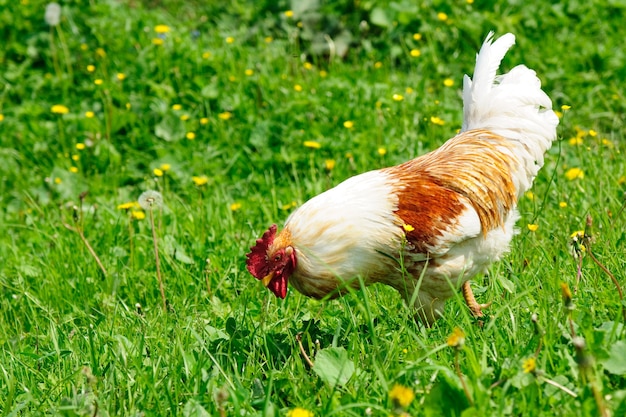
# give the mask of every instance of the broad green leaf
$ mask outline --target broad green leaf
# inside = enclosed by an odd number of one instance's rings
[[[187,255],[185,250],[183,246],[178,243],[175,238],[171,235],[165,235],[163,239],[163,249],[167,254],[171,256],[176,260],[182,263],[189,264],[193,264],[194,262],[192,258]]]
[[[173,141],[177,141],[183,138],[186,132],[183,122],[181,121],[179,117],[173,114],[167,114],[155,127],[155,135],[160,138],[164,140],[169,142]]]
[[[626,340],[620,340],[612,345],[609,353],[609,357],[602,362],[604,369],[613,374],[620,375],[626,375]]]
[[[190,399],[185,405],[183,411],[183,417],[208,417],[211,415],[207,411],[198,401],[194,399]]]
[[[316,356],[313,370],[323,381],[331,386],[340,385],[345,385],[355,372],[355,365],[348,357],[347,351],[343,348],[337,348],[331,347],[319,351]]]
[[[370,20],[372,24],[382,27],[392,27],[392,20],[388,16],[386,12],[383,8],[379,7],[375,7],[372,11],[370,16]]]

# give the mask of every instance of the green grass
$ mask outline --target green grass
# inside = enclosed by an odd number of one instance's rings
[[[284,415],[298,407],[323,415],[385,416],[404,412],[388,396],[395,383],[409,388],[416,396],[406,410],[411,415],[485,416],[520,415],[626,415],[626,333],[621,309],[625,306],[608,274],[585,251],[577,283],[578,262],[572,255],[570,233],[583,228],[591,215],[592,254],[624,287],[626,242],[624,127],[626,104],[625,10],[621,2],[510,2],[505,6],[482,1],[405,3],[342,2],[322,5],[322,18],[288,18],[289,2],[224,2],[222,6],[164,0],[154,9],[151,2],[65,1],[60,26],[47,27],[41,1],[0,2],[0,250],[0,415]],[[530,195],[520,202],[522,217],[510,254],[473,285],[480,302],[493,302],[483,328],[473,321],[460,298],[448,302],[445,316],[431,328],[422,328],[394,290],[376,285],[331,302],[312,301],[291,290],[285,300],[277,299],[246,271],[244,254],[271,223],[281,224],[296,205],[354,174],[404,161],[438,147],[461,127],[461,76],[472,71],[476,50],[491,29],[517,34],[517,44],[504,59],[504,70],[521,62],[536,70],[557,111],[565,104],[558,138]],[[168,310],[162,309],[149,218],[137,219],[139,208],[117,209],[150,188],[162,192],[164,204],[153,211]],[[353,34],[344,57],[316,54],[321,34],[328,33],[342,49],[342,30]],[[464,345],[457,350],[446,343],[456,327],[465,333]],[[564,307],[561,284],[576,290],[569,310]],[[102,264],[105,275],[77,232],[81,231]],[[536,371],[524,374],[523,363],[536,357]],[[566,179],[570,168],[581,168],[585,178]],[[167,24],[171,31],[158,38],[154,27]],[[66,105],[67,114],[52,114],[52,105]],[[316,366],[310,370],[297,339]],[[336,385],[331,372],[343,370],[343,380]],[[318,141],[320,149],[305,148],[304,141]],[[193,177],[207,176],[205,185],[194,185]]]

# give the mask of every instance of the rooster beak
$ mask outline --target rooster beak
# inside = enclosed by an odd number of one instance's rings
[[[272,271],[262,279],[262,283],[266,288],[274,277],[276,272]]]

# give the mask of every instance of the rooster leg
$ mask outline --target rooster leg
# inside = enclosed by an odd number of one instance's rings
[[[486,308],[491,304],[479,304],[476,300],[472,291],[469,280],[462,285],[462,291],[465,301],[468,306],[474,317],[484,317],[482,310]]]

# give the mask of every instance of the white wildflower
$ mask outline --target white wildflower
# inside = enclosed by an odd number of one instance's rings
[[[157,191],[151,190],[147,190],[141,194],[138,200],[139,205],[145,210],[147,211],[151,210],[155,208],[161,207],[163,200],[162,194]]]
[[[46,23],[51,26],[56,26],[60,23],[61,13],[61,7],[57,2],[52,2],[47,5],[45,11],[45,16],[44,18]]]

